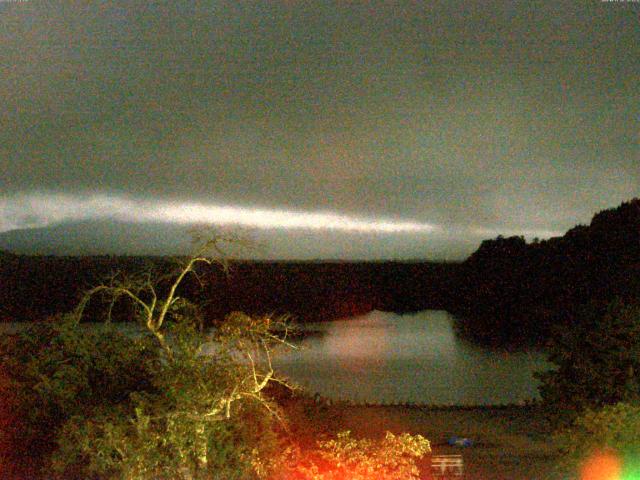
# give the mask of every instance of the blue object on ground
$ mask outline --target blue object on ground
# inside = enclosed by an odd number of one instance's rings
[[[471,439],[467,438],[463,438],[455,436],[449,438],[448,443],[450,446],[465,447],[470,447],[473,445],[473,441]]]

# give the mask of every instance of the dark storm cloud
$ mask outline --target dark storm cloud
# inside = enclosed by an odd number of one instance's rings
[[[406,220],[443,226],[450,234],[430,240],[439,248],[455,237],[471,244],[490,234],[504,232],[556,233],[589,219],[594,212],[640,194],[639,164],[640,72],[640,5],[629,2],[367,2],[357,6],[343,2],[116,2],[89,4],[81,2],[29,2],[5,4],[0,12],[0,165],[4,201],[29,192],[125,197],[310,211],[334,211],[357,217]],[[392,249],[394,238],[370,244],[371,255]],[[396,239],[399,251],[413,252],[407,236]],[[37,212],[25,212],[23,218],[38,218]]]

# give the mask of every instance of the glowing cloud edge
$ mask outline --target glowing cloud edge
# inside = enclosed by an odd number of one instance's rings
[[[363,218],[331,212],[311,212],[277,209],[256,208],[188,202],[181,203],[160,201],[139,200],[104,194],[97,194],[86,196],[62,194],[51,194],[33,193],[0,198],[0,232],[24,228],[35,228],[63,222],[99,219],[111,219],[136,223],[153,222],[177,224],[202,224],[226,226],[236,226],[259,229],[292,229],[325,230],[365,233],[429,233],[441,230],[439,226],[427,223],[383,219]]]
[[[464,237],[487,238],[499,235],[523,235],[529,238],[546,238],[561,236],[564,232],[540,229],[512,229],[469,226],[452,226],[445,228],[437,224],[407,220],[394,220],[386,218],[366,218],[332,212],[315,212],[210,204],[195,202],[173,202],[158,200],[144,200],[109,194],[74,195],[70,194],[33,192],[0,197],[0,233],[12,230],[43,227],[66,222],[108,219],[132,223],[160,223],[186,225],[234,226],[252,229],[269,230],[294,230],[327,231],[367,234],[437,235],[447,237]]]

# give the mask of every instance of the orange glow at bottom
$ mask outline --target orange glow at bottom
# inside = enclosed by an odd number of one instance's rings
[[[597,452],[588,458],[581,470],[580,480],[621,480],[622,463],[620,459],[615,453],[606,451],[608,452]]]

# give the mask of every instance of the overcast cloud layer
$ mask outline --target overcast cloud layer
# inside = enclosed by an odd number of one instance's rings
[[[264,231],[276,255],[292,258],[343,258],[464,257],[483,239],[500,233],[544,237],[559,234],[575,224],[588,222],[594,212],[640,195],[640,3],[591,1],[407,2],[363,2],[355,5],[330,1],[208,2],[37,2],[0,2],[0,230],[37,227],[81,220],[185,223],[196,204],[209,220],[228,208],[238,220],[258,211],[257,223],[227,222]],[[329,217],[341,224],[387,225],[389,230],[324,228]],[[314,225],[263,221],[292,213],[317,221]],[[130,201],[125,211],[113,207]]]

